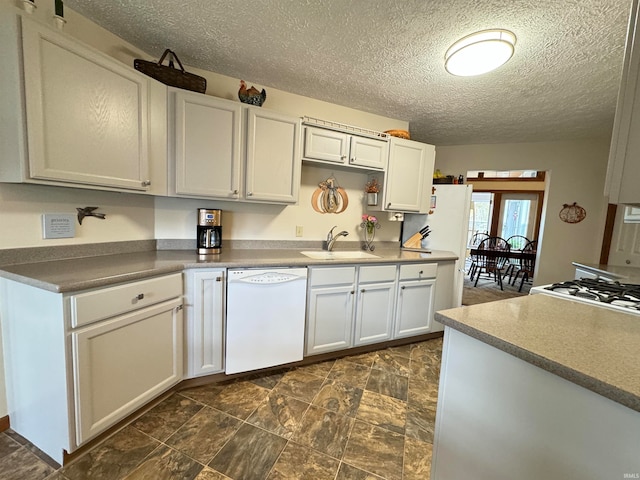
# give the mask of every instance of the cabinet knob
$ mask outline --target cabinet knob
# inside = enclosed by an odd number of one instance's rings
[[[248,192],[247,195],[248,196],[253,196],[253,193],[252,192]]]
[[[151,181],[149,180],[145,180],[141,182],[142,186],[147,187],[145,186],[149,186],[151,185]]]
[[[216,277],[216,282],[220,282],[222,281],[222,277]]]
[[[234,195],[238,195],[239,191],[236,189],[234,190],[233,190],[232,194]]]
[[[387,208],[390,208],[391,207],[391,203],[390,202],[387,204]]]
[[[351,292],[350,290],[350,294],[352,294],[352,296],[355,292],[353,289]]]
[[[364,293],[365,291],[364,287],[363,289],[360,290],[361,293]]]
[[[144,293],[142,293],[138,294],[135,298],[138,300],[140,300],[144,299]]]
[[[353,157],[350,159],[350,163],[354,163],[356,159],[357,158]]]
[[[419,273],[419,275],[422,275],[424,273],[423,270],[420,270]]]
[[[340,159],[343,160],[347,159],[346,158],[346,155],[341,155]]]
[[[402,287],[401,285],[401,289],[403,290],[407,287],[403,285]]]

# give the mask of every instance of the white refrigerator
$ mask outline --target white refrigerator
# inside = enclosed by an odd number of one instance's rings
[[[429,236],[421,240],[421,248],[425,250],[442,250],[454,252],[458,257],[455,267],[453,307],[461,306],[465,271],[465,261],[468,238],[469,218],[471,205],[472,185],[461,185],[435,184],[432,199],[432,208],[430,214],[405,214],[401,241],[402,245],[413,235],[429,225]]]

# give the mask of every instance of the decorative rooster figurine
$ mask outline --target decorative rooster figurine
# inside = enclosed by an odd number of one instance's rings
[[[238,92],[238,96],[241,102],[253,105],[262,106],[262,105],[266,99],[266,92],[264,87],[260,93],[253,85],[250,89],[247,89],[245,81],[241,79],[240,84],[240,88]]]

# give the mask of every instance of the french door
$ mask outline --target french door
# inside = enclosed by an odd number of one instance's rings
[[[514,235],[521,235],[530,239],[536,238],[536,233],[538,205],[538,201],[539,197],[538,193],[501,193],[500,204],[497,226],[498,235],[506,239]]]

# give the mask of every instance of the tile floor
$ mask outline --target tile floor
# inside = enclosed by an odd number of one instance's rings
[[[224,384],[210,385],[183,390],[174,394],[148,412],[71,463],[60,469],[21,437],[10,431],[0,434],[0,479],[41,480],[166,480],[277,479],[332,480],[424,480],[429,478],[442,344],[442,338],[348,357],[261,376],[254,376]]]

